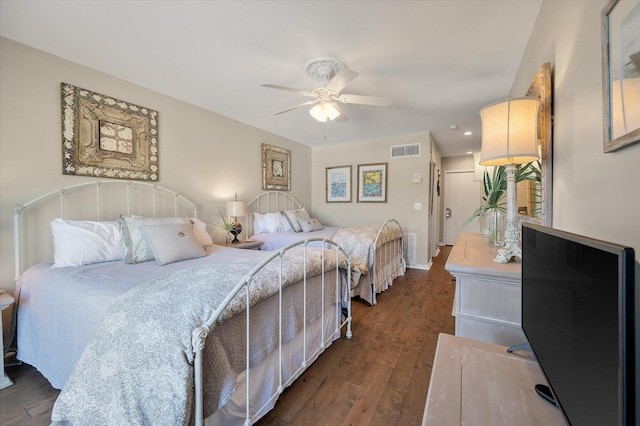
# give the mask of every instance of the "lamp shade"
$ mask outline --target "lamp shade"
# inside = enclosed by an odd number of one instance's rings
[[[227,215],[231,217],[246,216],[247,214],[247,207],[245,202],[237,201],[227,201],[226,204],[226,211]]]
[[[313,107],[312,107],[309,112],[312,117],[318,121],[322,122],[331,121],[340,116],[340,112],[336,106],[333,102],[322,101]]]
[[[540,102],[537,98],[528,97],[510,99],[484,107],[480,112],[482,124],[482,146],[479,164],[487,166],[499,166],[509,164],[522,164],[534,161],[539,158],[537,145],[538,137],[538,122]]]

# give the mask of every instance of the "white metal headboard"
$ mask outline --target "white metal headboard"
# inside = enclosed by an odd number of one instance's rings
[[[285,210],[296,210],[303,207],[301,203],[294,197],[287,192],[277,191],[268,191],[259,194],[247,203],[248,209],[247,216],[247,237],[253,233],[253,212],[262,213],[268,213],[277,212]]]
[[[18,280],[22,272],[22,254],[24,238],[21,220],[22,213],[27,209],[58,196],[59,200],[59,211],[50,211],[42,216],[36,216],[35,221],[46,221],[47,230],[51,220],[57,217],[65,218],[65,205],[70,211],[79,210],[93,203],[82,189],[95,187],[95,216],[76,218],[84,220],[116,220],[118,215],[145,214],[155,217],[168,216],[179,216],[182,211],[184,216],[197,217],[198,211],[198,206],[183,196],[172,190],[150,182],[120,180],[98,180],[71,185],[55,190],[35,198],[23,204],[17,204],[13,206],[14,224],[15,279]],[[118,209],[116,214],[111,214],[107,217],[103,217],[104,212],[108,207]],[[124,199],[124,203],[117,204],[117,198]],[[108,185],[110,189],[100,189]]]

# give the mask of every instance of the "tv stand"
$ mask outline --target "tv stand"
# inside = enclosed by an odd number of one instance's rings
[[[507,347],[507,352],[510,353],[520,350],[532,351],[532,349],[529,343],[522,343],[522,344],[511,346],[508,349]]]
[[[557,401],[554,398],[550,389],[547,385],[541,384],[536,384],[534,388],[535,388],[536,393],[542,397],[543,399],[551,404],[556,407],[558,407]]]
[[[532,352],[508,353],[505,346],[444,334],[440,334],[436,351],[422,425],[442,426],[468,424],[489,425],[525,425],[567,426],[560,410],[546,402],[536,394],[535,387],[536,383],[547,383]]]

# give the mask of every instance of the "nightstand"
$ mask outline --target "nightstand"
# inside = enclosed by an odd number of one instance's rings
[[[4,291],[0,291],[0,342],[4,345],[2,326],[2,311],[8,307],[14,302],[14,298],[10,295]],[[13,382],[8,378],[4,372],[4,353],[0,361],[0,366],[2,374],[0,378],[0,389],[3,389],[13,384]]]
[[[263,241],[253,240],[245,240],[238,243],[231,243],[227,246],[224,242],[214,243],[219,246],[241,249],[260,250],[264,243]]]

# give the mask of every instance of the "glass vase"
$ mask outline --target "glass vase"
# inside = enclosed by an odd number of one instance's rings
[[[489,245],[492,246],[501,247],[504,245],[506,225],[506,214],[498,209],[490,209],[485,212],[483,219],[484,219],[483,229],[482,233],[487,236]]]

